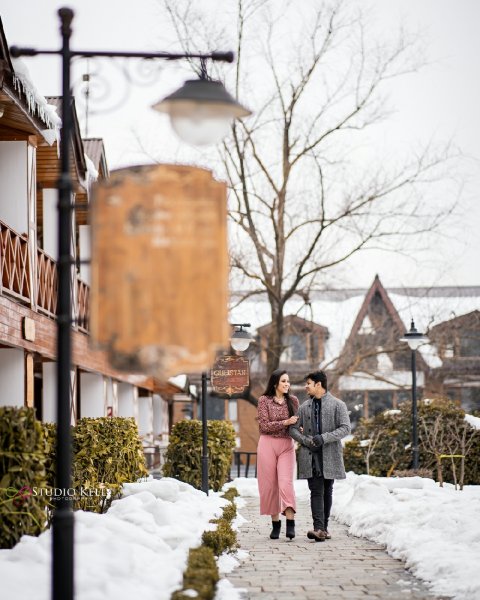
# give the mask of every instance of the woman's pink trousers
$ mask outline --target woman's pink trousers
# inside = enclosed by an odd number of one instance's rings
[[[296,463],[296,458],[293,439],[274,437],[270,435],[260,435],[257,451],[257,477],[260,499],[260,515],[275,515],[284,512],[287,507],[296,510],[296,503],[293,482]]]

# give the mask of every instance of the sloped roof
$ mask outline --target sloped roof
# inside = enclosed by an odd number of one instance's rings
[[[95,168],[99,173],[102,172],[105,177],[108,177],[108,169],[106,160],[105,149],[103,139],[99,138],[83,138],[83,142],[85,153],[92,162]]]
[[[12,60],[5,34],[2,21],[0,16],[0,100],[4,105],[5,112],[2,118],[2,127],[7,127],[17,130],[24,131],[30,134],[41,134],[50,144],[53,140],[60,123],[58,116],[51,110],[45,97],[39,93],[30,78],[26,66],[18,59]]]
[[[384,288],[406,331],[409,327],[412,316],[418,330],[427,333],[434,325],[480,308],[480,286],[444,286],[438,287]],[[356,289],[328,290],[311,294],[311,311],[300,298],[293,299],[286,303],[284,314],[298,314],[317,323],[321,323],[328,328],[329,336],[325,344],[325,365],[339,356],[352,329],[369,289]],[[231,322],[251,322],[253,332],[271,321],[270,308],[266,296],[253,296],[231,310]],[[422,356],[431,367],[438,366],[438,357],[433,346],[424,346],[421,350]],[[231,294],[234,299],[238,294]]]

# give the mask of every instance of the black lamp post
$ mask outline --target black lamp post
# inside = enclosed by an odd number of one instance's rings
[[[412,318],[410,330],[404,334],[400,341],[407,342],[411,350],[412,391],[412,447],[413,469],[418,471],[419,465],[418,430],[417,425],[417,400],[416,377],[416,351],[419,346],[428,342],[428,338],[417,330]]]
[[[233,52],[214,52],[209,54],[88,51],[70,50],[70,42],[74,12],[68,8],[59,8],[58,13],[61,25],[62,46],[60,50],[42,50],[12,46],[10,50],[12,57],[44,55],[58,55],[62,57],[62,120],[60,154],[61,171],[58,182],[59,193],[58,214],[58,298],[57,321],[57,404],[56,486],[64,492],[57,502],[53,518],[52,600],[74,600],[74,553],[73,549],[74,529],[73,511],[67,492],[71,485],[70,381],[71,353],[71,268],[73,263],[70,251],[73,203],[69,148],[72,132],[72,117],[70,83],[71,61],[74,57],[136,58],[174,60],[193,58],[201,60],[203,65],[206,60],[233,62]],[[225,123],[251,113],[230,96],[221,83],[210,81],[204,76],[201,81],[201,93],[195,94],[195,87],[183,88],[153,107],[170,115],[174,127],[177,131],[188,130],[188,125],[199,130],[194,137],[194,142],[198,144],[213,142],[213,134],[225,134]],[[175,118],[181,119],[181,125],[175,127]]]
[[[201,489],[208,495],[209,488],[208,465],[209,467],[208,444],[207,419],[206,401],[207,395],[207,382],[210,378],[206,372],[203,372],[201,378],[201,386],[202,390],[201,403],[202,435],[201,475]],[[251,326],[250,323],[244,323],[242,324],[232,324],[232,326],[237,328],[230,339],[232,348],[237,351],[245,351],[251,343],[251,335],[242,329]]]

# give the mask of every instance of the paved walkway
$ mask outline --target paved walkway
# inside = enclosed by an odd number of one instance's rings
[[[382,547],[363,538],[349,536],[346,527],[333,521],[329,528],[333,539],[320,543],[308,540],[305,533],[311,528],[309,501],[303,498],[298,502],[296,524],[296,538],[289,542],[285,536],[285,520],[283,520],[280,540],[269,540],[270,528],[268,517],[259,517],[259,499],[247,498],[247,506],[238,511],[249,521],[240,528],[239,538],[240,546],[250,554],[227,578],[236,587],[248,590],[242,597],[246,600],[274,600],[288,598],[299,600],[344,600],[388,599],[415,600],[420,599],[441,600],[429,593],[425,585],[406,571],[402,562],[389,556]]]

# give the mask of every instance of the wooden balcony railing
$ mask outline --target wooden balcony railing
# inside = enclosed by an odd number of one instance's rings
[[[16,232],[0,220],[0,270],[2,291],[6,292],[21,300],[30,302],[31,296],[30,269],[30,262],[27,237]]]
[[[0,221],[0,262],[1,292],[12,296],[28,304],[32,304],[32,294],[30,274],[32,262],[30,256],[28,238],[14,231],[11,227]],[[56,318],[57,309],[58,277],[56,261],[41,249],[37,248],[36,272],[37,280],[35,304],[37,310],[52,318]],[[79,329],[85,332],[89,332],[90,301],[90,289],[88,285],[77,277],[72,266],[72,312]]]
[[[90,297],[90,289],[88,285],[82,280],[77,278],[77,313],[76,317],[78,326],[78,328],[88,333],[89,329],[90,303],[89,305]]]
[[[56,317],[57,307],[58,279],[56,262],[47,254],[42,249],[37,249],[37,297],[36,302],[38,310],[45,313],[51,317]]]

